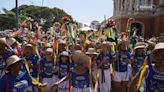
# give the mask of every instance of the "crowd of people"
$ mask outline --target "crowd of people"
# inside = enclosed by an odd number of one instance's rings
[[[1,35],[0,40],[0,91],[3,92],[164,92],[164,42],[161,40],[164,40],[163,35],[160,37],[153,37],[149,39],[146,39],[141,36],[133,35],[129,35],[129,32],[119,32],[113,23],[113,21],[109,21],[104,28],[99,31],[95,31],[91,30],[86,32],[78,30],[75,25],[70,27],[71,23],[66,23],[62,25],[56,22],[47,32],[41,31],[41,27],[36,23],[34,30],[32,30],[23,23],[18,31],[10,33],[8,36]]]

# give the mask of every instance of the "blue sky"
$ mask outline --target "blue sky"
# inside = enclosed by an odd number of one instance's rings
[[[113,0],[43,0],[43,6],[53,7],[57,7],[64,10],[69,14],[76,20],[81,22],[89,24],[92,20],[96,20],[101,21],[104,19],[104,15],[106,15],[107,18],[112,16],[113,14]],[[5,8],[10,9],[14,7],[15,7],[15,0],[0,0],[0,9]],[[30,4],[35,5],[42,6],[42,0],[18,0],[19,2],[19,6],[23,4],[32,5]],[[1,9],[0,11],[2,12]]]

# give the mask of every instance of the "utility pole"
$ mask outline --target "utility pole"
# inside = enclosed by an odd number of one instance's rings
[[[18,31],[18,0],[16,0],[16,31]]]

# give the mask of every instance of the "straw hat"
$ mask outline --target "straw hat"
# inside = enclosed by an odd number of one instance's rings
[[[20,61],[21,59],[22,61],[22,59],[15,55],[11,56],[7,59],[6,63],[8,65],[6,66],[7,68],[12,65]]]
[[[12,45],[16,42],[17,42],[15,38],[10,38],[6,40],[7,44],[11,46]]]
[[[97,55],[98,53],[97,54],[94,48],[89,48],[87,52],[85,53],[88,55],[92,54],[93,55]]]
[[[0,38],[0,44],[2,44],[9,48],[9,49],[13,49],[7,44],[6,39],[7,38]]]
[[[53,53],[53,49],[51,48],[47,48],[46,51],[47,52]]]
[[[150,38],[147,42],[149,45],[154,46],[156,45],[156,38],[152,37],[154,38]]]
[[[45,47],[48,48],[52,47],[52,44],[48,43],[47,42]]]
[[[26,50],[27,46],[29,49],[30,47],[32,51],[32,53],[34,49],[32,44],[27,43],[27,44],[24,45],[23,50],[27,51]]]
[[[136,43],[134,50],[138,49],[142,49],[146,48],[146,44],[142,42],[137,42],[139,43]]]
[[[6,38],[0,38],[0,44],[2,44],[8,46],[7,41],[6,43]]]
[[[64,51],[59,55],[62,56],[67,56],[68,58],[69,54],[67,51]]]
[[[159,50],[164,50],[164,43],[159,43],[155,46],[154,51],[155,52]]]
[[[75,55],[74,53],[72,60],[73,58],[74,63],[79,63],[77,62],[84,63],[87,65],[89,64],[89,57],[83,53],[81,52],[75,52]]]
[[[66,45],[66,41],[63,40],[59,40],[59,44],[62,45]]]
[[[112,44],[113,45],[112,43],[108,41],[103,41],[105,42],[101,43],[101,47],[100,45],[101,48],[105,47],[109,48]]]

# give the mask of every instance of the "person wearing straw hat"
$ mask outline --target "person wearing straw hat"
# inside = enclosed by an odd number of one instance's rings
[[[29,63],[28,64],[30,71],[31,75],[35,78],[39,77],[38,76],[38,64],[39,58],[34,52],[34,48],[32,44],[26,44],[23,48],[23,53],[22,57],[26,59],[25,60]]]
[[[100,57],[98,60],[98,64],[99,66],[97,67],[100,67],[99,76],[100,74],[99,79],[99,83],[100,91],[103,92],[110,92],[111,90],[111,73],[110,68],[113,68],[109,66],[111,65],[109,64],[112,64],[112,61],[114,54],[110,47],[110,43],[108,42],[103,42],[101,45],[102,52],[101,50],[100,54],[99,58]]]
[[[8,45],[12,48],[12,50],[16,55],[20,56],[21,54],[21,50],[20,52],[21,48],[18,42],[15,38],[10,38],[8,39],[7,40]]]
[[[128,50],[128,41],[124,40],[120,42],[119,41],[118,45],[116,53],[114,65],[113,80],[113,92],[127,92],[128,81],[129,81],[132,76],[131,71],[131,64],[132,56],[130,52]]]
[[[6,60],[10,55],[11,57],[12,52],[11,54],[12,50],[11,52],[11,47],[7,44],[6,39],[7,38],[0,38],[0,57],[1,55],[6,62]]]
[[[59,54],[59,58],[57,62],[57,66],[59,70],[58,71],[58,80],[60,80],[64,77],[68,75],[66,74],[69,74],[72,66],[71,65],[70,56],[68,52],[66,51],[64,51]],[[69,86],[69,81],[66,81],[58,85],[58,92],[66,92],[68,90]]]
[[[144,62],[144,60],[146,56],[146,47],[145,43],[140,42],[136,43],[136,46],[134,48],[133,59],[132,66],[133,68],[132,71],[134,77],[138,72],[142,66]]]
[[[66,51],[67,44],[65,40],[61,40],[60,38],[59,42],[58,46],[59,44],[59,47],[58,52],[61,53],[62,51]]]
[[[148,45],[147,50],[147,55],[150,55],[152,52],[156,44],[156,39],[155,38],[151,38],[147,41]]]
[[[15,55],[13,55],[9,57],[6,62],[7,65],[6,66],[7,71],[8,71],[2,78],[1,80],[0,78],[0,91],[3,92],[25,92],[23,91],[27,88],[28,84],[27,80],[19,80],[20,77],[19,77],[21,69],[22,61],[21,63],[22,59],[21,59],[17,56]]]
[[[92,73],[95,80],[96,78],[96,71],[98,67],[97,66],[97,58],[98,54],[95,50],[94,48],[88,48],[88,52],[87,50],[86,55],[88,55],[91,59],[92,63],[91,61],[92,65],[91,67],[92,69]]]
[[[48,88],[52,88],[51,87],[54,82],[56,82],[57,78],[54,74],[55,69],[55,65],[53,57],[53,49],[51,48],[47,48],[45,52],[45,57],[43,57],[40,61],[40,69],[41,71],[40,75],[42,76],[40,76],[43,83],[48,83],[47,86]]]
[[[56,86],[65,81],[65,80],[69,80],[71,83],[69,84],[71,84],[69,88],[69,90],[71,90],[73,92],[92,92],[91,88],[92,86],[90,82],[91,76],[93,75],[90,75],[89,70],[89,57],[82,52],[80,51],[76,51],[72,58],[74,63],[73,68],[70,73],[66,76],[64,77],[53,85]]]
[[[145,71],[140,71],[133,80],[129,88],[130,88],[129,91],[130,92],[138,92],[140,88],[140,85],[139,87],[135,85],[138,84],[139,81],[141,81],[145,82],[145,87],[144,85],[145,90],[143,91],[148,92],[164,92],[164,72],[163,74],[164,70],[164,56],[163,58],[164,52],[164,43],[158,43],[155,47],[152,53],[153,56],[156,62],[155,64],[149,64],[144,67],[141,68]],[[148,61],[151,62],[152,62],[150,58],[151,57],[147,57]],[[141,80],[145,78],[147,80],[143,81],[145,80]],[[139,78],[141,77],[142,79]]]

